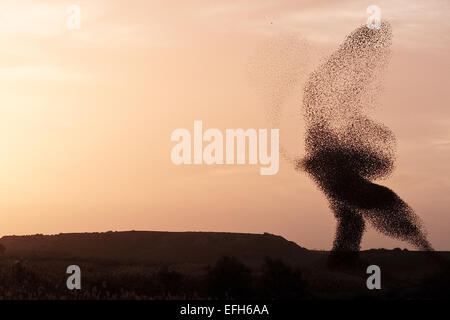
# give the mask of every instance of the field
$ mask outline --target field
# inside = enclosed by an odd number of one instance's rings
[[[359,257],[347,256],[330,259],[329,252],[308,250],[275,235],[193,232],[189,233],[163,232],[135,232],[137,231],[82,234],[39,235],[1,238],[0,242],[4,249],[0,261],[0,299],[383,299],[387,300],[408,299],[449,299],[450,277],[445,265],[450,261],[450,252],[438,252],[438,260],[426,253],[398,249],[390,250],[379,249],[360,252]],[[381,268],[381,290],[368,290],[366,284],[366,267],[373,264]],[[81,270],[81,290],[69,290],[65,283],[69,276],[66,272],[68,265],[78,265]]]

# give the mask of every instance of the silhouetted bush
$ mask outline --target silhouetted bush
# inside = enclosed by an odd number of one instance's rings
[[[182,274],[178,272],[174,271],[170,271],[166,265],[158,271],[155,278],[156,282],[160,286],[162,294],[166,296],[174,296],[179,294],[185,292],[184,278]]]
[[[252,278],[250,269],[234,257],[222,257],[216,262],[215,266],[208,271],[207,278],[207,290],[209,295],[215,298],[224,299],[237,299],[250,298],[252,290]]]
[[[259,286],[260,288],[262,297],[266,299],[295,299],[304,298],[307,294],[307,284],[300,269],[290,267],[280,260],[266,258],[263,268],[263,273],[261,277]]]

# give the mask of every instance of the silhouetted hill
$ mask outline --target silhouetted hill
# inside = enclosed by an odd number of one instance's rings
[[[280,236],[269,234],[220,233],[212,232],[162,232],[131,231],[127,232],[81,233],[50,235],[9,236],[1,237],[0,242],[6,249],[4,254],[0,245],[0,299],[192,299],[218,298],[305,299],[422,299],[449,298],[450,276],[450,252],[421,252],[396,249],[392,250],[378,249],[362,251],[356,260],[345,254],[337,256],[326,251],[307,250]],[[66,288],[66,268],[73,263],[82,269],[83,289],[71,291]],[[367,290],[367,267],[374,264],[381,269],[382,290]],[[335,257],[333,265],[329,265],[330,257]]]
[[[281,260],[290,265],[295,265],[312,269],[324,268],[329,252],[325,251],[308,250],[280,236],[267,233],[259,234],[212,232],[176,232],[142,231],[110,232],[101,233],[69,233],[53,235],[45,235],[7,236],[0,238],[0,242],[6,249],[5,256],[22,259],[27,258],[70,259],[74,261],[113,262],[119,264],[176,265],[193,265],[202,266],[214,264],[221,256],[232,256],[238,259],[250,267],[257,267],[268,257]],[[416,276],[420,277],[436,270],[437,266],[435,261],[431,259],[427,253],[397,249],[392,250],[380,249],[374,249],[361,252],[360,256],[364,265],[376,264],[383,267],[385,271],[401,275]],[[450,260],[450,252],[438,252],[443,259]]]
[[[221,233],[217,232],[166,232],[144,231],[131,231],[127,232],[85,233],[73,233],[50,235],[7,236],[0,238],[0,243],[6,247],[6,256],[32,257],[92,259],[132,263],[158,263],[173,264],[184,263],[207,264],[213,263],[222,256],[233,256],[249,264],[260,263],[266,256],[291,262],[301,260],[302,255],[308,251],[294,243],[276,235],[268,234]]]

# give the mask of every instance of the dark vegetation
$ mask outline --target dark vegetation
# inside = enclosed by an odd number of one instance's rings
[[[0,261],[0,299],[445,299],[449,299],[450,278],[449,273],[425,253],[398,249],[362,251],[357,263],[334,270],[327,268],[328,252],[307,250],[280,237],[268,234],[261,235],[221,233],[115,232],[92,234],[69,234],[50,236],[3,237],[0,241]],[[364,269],[371,264],[378,264],[382,271],[382,290],[367,290],[366,285],[367,274]],[[70,291],[66,286],[66,268],[73,263],[81,267],[82,289]],[[441,251],[441,256],[448,261],[450,253]],[[142,239],[152,239],[153,243],[147,243]],[[194,256],[188,256],[185,252],[194,252]],[[199,246],[199,252],[195,252],[195,246]]]

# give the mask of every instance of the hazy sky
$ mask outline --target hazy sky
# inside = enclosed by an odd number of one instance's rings
[[[171,132],[179,127],[192,130],[193,120],[202,120],[204,128],[271,128],[264,110],[273,103],[283,75],[272,70],[294,70],[300,76],[296,85],[283,92],[283,116],[280,127],[281,142],[292,152],[302,157],[304,128],[301,112],[302,86],[309,73],[339,45],[346,35],[367,20],[367,5],[376,4],[382,9],[382,17],[392,22],[394,35],[393,54],[378,107],[370,116],[389,126],[397,136],[397,167],[392,176],[382,183],[391,188],[413,207],[423,220],[436,249],[450,250],[450,89],[450,2],[444,0],[364,1],[211,0],[45,1],[3,0],[0,4],[0,178],[0,235],[118,230],[223,231],[279,234],[308,248],[330,249],[334,235],[335,221],[323,195],[306,175],[295,171],[288,162],[280,162],[280,172],[274,176],[260,176],[258,166],[175,166],[170,160]],[[369,229],[363,239],[363,248],[407,246]],[[73,3],[81,7],[81,30],[68,30],[66,8]]]

